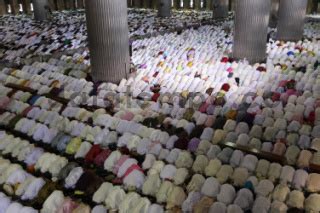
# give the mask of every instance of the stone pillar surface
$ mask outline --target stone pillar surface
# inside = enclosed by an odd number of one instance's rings
[[[220,19],[227,18],[228,16],[229,0],[213,0],[212,4],[213,12],[213,18],[216,19]]]
[[[233,57],[237,59],[247,59],[249,62],[254,63],[264,61],[266,58],[266,47],[268,27],[270,12],[271,4],[270,0],[236,0],[235,17],[235,30],[233,52]]]
[[[171,0],[159,0],[158,9],[158,16],[161,17],[170,17],[171,15]]]
[[[282,0],[280,1],[279,10],[279,14],[278,12],[279,18],[277,28],[277,40],[292,41],[296,41],[302,39],[303,35],[304,27],[304,21],[305,21],[307,5],[308,1],[306,0]]]
[[[124,78],[128,78],[130,66],[129,47],[129,32],[128,27],[127,4],[127,0],[86,0],[86,16],[88,32],[88,36],[92,74],[93,80],[97,82],[100,81],[105,81],[115,83],[119,83]]]
[[[33,0],[34,16],[35,20],[39,21],[43,21],[47,19],[48,17],[48,10],[45,8],[49,6],[49,4],[48,0]]]
[[[271,0],[271,10],[269,23],[269,27],[274,28],[277,26],[278,20],[278,16],[279,8],[280,0]]]

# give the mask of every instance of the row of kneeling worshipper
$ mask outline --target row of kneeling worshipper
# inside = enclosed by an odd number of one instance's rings
[[[200,175],[202,171],[196,169],[205,167],[200,165],[206,165],[207,161],[205,156],[200,156],[206,153],[206,146],[213,149],[218,149],[217,154],[219,155],[216,160],[213,156],[213,161],[211,167],[206,167],[208,171],[213,170],[218,170],[219,175],[215,175],[214,172],[210,176],[216,177],[217,181],[222,184],[224,184],[230,179],[230,168],[226,165],[224,168],[213,165],[215,164],[214,160],[223,162],[232,164],[228,160],[228,153],[232,153],[233,157],[233,161],[235,165],[234,168],[237,168],[237,163],[240,168],[238,171],[239,172],[242,167],[245,175],[246,169],[251,172],[253,172],[257,166],[256,174],[261,177],[262,180],[257,184],[257,188],[254,189],[254,192],[258,194],[259,193],[263,194],[267,196],[272,193],[273,195],[273,189],[269,189],[274,187],[272,182],[280,178],[278,174],[279,174],[282,169],[280,165],[276,164],[271,164],[273,165],[268,166],[268,162],[264,163],[263,161],[259,162],[262,165],[255,165],[258,161],[255,156],[248,155],[242,157],[244,158],[241,161],[241,153],[235,154],[238,152],[233,152],[227,149],[220,151],[218,146],[211,145],[209,141],[212,137],[213,133],[212,129],[208,128],[199,136],[204,140],[203,144],[208,144],[202,147],[203,152],[199,147],[201,140],[198,141],[198,148],[196,142],[194,148],[196,154],[201,155],[196,158],[195,162],[193,162],[193,158],[189,152],[185,152],[181,151],[177,148],[171,151],[168,156],[172,155],[173,159],[172,163],[176,166],[170,165],[163,165],[163,167],[160,167],[161,171],[160,172],[160,177],[165,180],[169,180],[172,179],[172,174],[174,176],[180,174],[180,178],[188,175],[182,174],[187,171],[188,174],[188,168],[192,168],[194,171],[199,173],[198,175],[194,175],[188,185],[186,190],[189,192],[195,191],[199,191],[202,187],[204,183],[202,175]],[[20,119],[13,119],[16,121],[10,122],[12,118],[16,118],[16,116],[11,116],[12,113],[7,112],[3,119],[5,123],[3,124],[13,127],[16,131],[31,135],[33,135],[33,139],[36,141],[41,141],[44,143],[50,143],[56,139],[57,133],[57,132],[52,131],[41,122],[46,122],[45,120],[50,114],[43,110],[37,109],[37,107],[30,109],[26,111],[24,110],[30,106],[26,103],[22,104],[23,102],[19,98],[25,96],[21,93],[16,96],[13,92],[13,98],[16,98],[20,100],[15,100],[9,99],[8,104],[10,105],[5,105],[5,110],[12,110],[17,113],[25,111],[29,119],[20,117]],[[128,140],[128,136],[133,138],[132,134],[137,133],[141,134],[141,138],[144,134],[148,137],[154,141],[158,140],[163,143],[165,143],[170,139],[169,135],[156,130],[153,132],[148,133],[148,131],[144,133],[140,131],[144,129],[142,124],[138,125],[134,128],[130,126],[127,120],[115,119],[119,121],[114,123],[114,122],[111,116],[101,114],[101,115],[97,117],[97,121],[92,121],[96,124],[102,123],[100,124],[107,126],[112,129],[113,128],[119,133],[124,135],[118,139],[120,140],[115,140],[119,147],[125,146],[129,145]],[[142,152],[138,147],[136,148],[138,152],[141,151],[140,154],[147,153],[149,154],[143,162],[142,165],[143,169],[147,169],[149,163],[149,169],[153,162],[155,163],[156,157],[163,159],[166,155],[167,152],[162,148],[155,144],[157,148],[153,150],[149,148],[145,149],[146,147],[143,142],[136,144],[137,145],[141,145]],[[124,162],[121,157],[122,155],[120,151],[115,151],[114,154],[105,149],[107,154],[106,153],[107,158],[104,162],[104,167],[107,163],[107,169],[108,165],[107,161],[116,163],[118,162],[122,165],[130,166],[131,165],[137,165],[138,162],[131,158],[127,156],[123,156]],[[307,186],[307,187],[310,192],[314,191],[315,192],[319,189],[312,189],[311,182],[313,174],[311,174],[309,178],[308,174],[306,175],[299,175],[305,171],[302,170],[300,171],[296,171],[296,178],[304,176],[304,180],[294,180],[294,174],[292,178],[288,177],[287,179],[289,183],[295,182],[293,185],[294,189],[301,189]],[[63,143],[69,143],[65,149],[68,154],[71,154],[79,151],[82,144],[78,147],[81,142],[82,141],[78,139],[70,141],[70,137],[69,135],[69,139],[65,140],[64,138]],[[87,147],[83,146],[82,152],[82,156],[86,156],[84,157],[87,158],[87,161],[90,161],[86,155],[91,152],[93,156],[98,156],[100,152],[103,152],[99,146],[93,146],[88,142]],[[56,156],[48,154],[41,156],[40,166],[41,168],[41,162],[52,162],[58,160]],[[8,146],[11,140],[4,140],[4,147],[7,147],[3,154],[7,154],[14,146],[15,148],[17,144],[21,144],[19,142],[11,144],[13,146]],[[68,125],[71,129],[66,131],[70,131],[71,136],[85,137],[84,136],[78,135],[77,131],[72,128],[79,129],[78,123],[73,122],[77,125],[72,126]],[[83,169],[78,168],[70,172],[71,177],[77,177],[82,175]],[[156,193],[155,197],[160,200],[158,202],[164,202],[168,203],[168,208],[170,208],[169,198],[161,198],[161,196]],[[31,124],[37,128],[31,128],[32,130],[30,133],[28,130],[28,121],[37,121],[34,123]],[[264,168],[267,168],[270,167],[270,171],[264,175],[258,175],[258,173],[265,170]],[[131,185],[127,185],[128,188],[133,187],[141,188],[141,184],[139,187],[139,183],[135,182],[135,183]],[[142,187],[146,191],[143,193],[149,194],[147,184],[143,184]],[[111,169],[113,173],[120,174],[114,168],[115,164],[111,164]],[[183,172],[181,169],[180,173],[174,171],[175,166],[178,168],[185,168]],[[45,168],[41,170],[44,172],[50,171],[50,168],[43,167]],[[161,184],[160,187],[163,187],[166,192],[168,186]],[[131,135],[129,134],[125,135],[126,131],[131,130]],[[170,157],[164,159],[170,164]],[[174,201],[177,203],[173,206],[179,206],[179,201]],[[265,192],[263,185],[269,185],[267,186]],[[183,178],[180,184],[187,180]],[[268,181],[263,181],[263,178],[268,178]],[[135,144],[133,144],[132,150],[136,149],[135,148]],[[45,135],[49,135],[47,140],[45,139]],[[92,138],[94,140],[96,139],[95,134]],[[191,145],[189,151],[192,152],[192,147]],[[62,147],[59,151],[63,151],[63,144]],[[233,169],[231,166],[231,173],[233,173]],[[224,203],[230,204],[228,200]],[[8,94],[10,89],[6,89]],[[57,137],[57,139],[61,138],[61,135]],[[68,187],[68,183],[63,186]],[[50,134],[47,134],[46,131],[49,131]],[[178,190],[178,192],[182,192],[183,190]],[[51,172],[52,175],[55,175],[55,173]],[[151,144],[150,140],[147,144]],[[55,146],[55,142],[51,144]],[[69,112],[72,111],[69,107]],[[109,158],[108,153],[111,153]],[[235,178],[239,175],[234,175]],[[177,183],[179,186],[179,179]],[[260,193],[259,188],[262,189]],[[9,121],[5,118],[9,118]],[[23,126],[27,126],[24,129]],[[212,154],[216,152],[214,150]],[[61,164],[63,166],[65,162]],[[152,187],[154,185],[152,181]],[[236,198],[230,198],[232,200]],[[61,113],[64,114],[69,114],[67,113]],[[122,113],[118,113],[120,114],[125,115]],[[125,164],[127,161],[128,165]],[[162,174],[163,177],[161,177],[161,172]],[[120,165],[119,171],[121,169]],[[167,184],[169,182],[164,182]],[[221,202],[223,199],[221,197]],[[116,160],[113,159],[118,159],[118,161]],[[221,189],[218,195],[220,194]],[[109,134],[105,132],[107,135]],[[173,139],[175,138],[173,135]],[[136,137],[138,140],[140,139]],[[130,150],[128,146],[129,152]],[[177,155],[177,157],[173,156]],[[165,173],[169,173],[169,175]],[[160,199],[164,199],[163,201]],[[170,150],[170,148],[167,149]],[[52,170],[55,171],[55,169]],[[286,172],[283,173],[286,174]]]
[[[25,16],[6,16],[2,17],[1,22],[2,27],[0,31],[1,33],[0,37],[3,45],[1,53],[1,58],[6,60],[18,62],[22,58],[30,59],[32,56],[53,54],[57,52],[74,50],[86,47],[87,32],[86,25],[85,14],[81,12],[75,13],[54,13],[53,18],[54,22],[35,22],[31,17]],[[207,12],[174,12],[172,17],[168,19],[157,18],[157,12],[150,10],[144,10],[130,9],[128,17],[130,36],[133,39],[143,37],[147,35],[151,36],[155,36],[159,34],[158,32],[167,32],[174,31],[178,28],[183,28],[187,26],[200,25],[202,21],[210,20],[211,14]],[[18,29],[24,29],[23,31]]]
[[[143,185],[142,192],[145,196],[155,196],[157,202],[161,204],[167,203],[166,209],[179,208],[186,212],[191,211],[201,212],[205,211],[240,212],[250,209],[254,212],[262,211],[281,212],[289,209],[304,209],[311,212],[318,212],[320,195],[314,193],[305,198],[304,193],[300,190],[304,187],[311,192],[319,191],[319,174],[309,174],[302,170],[298,170],[292,175],[288,175],[290,168],[283,168],[280,178],[281,182],[274,187],[271,177],[265,179],[259,175],[249,177],[243,185],[238,185],[234,182],[235,187],[227,183],[222,184],[218,176],[205,179],[201,174],[194,174],[185,190],[177,181],[189,171],[183,168],[179,171],[171,164],[166,165],[161,161],[155,161],[149,170],[147,180]],[[33,176],[34,171],[39,169],[42,174],[48,170],[59,172],[51,176],[64,180],[64,188],[73,187],[91,195],[93,201],[97,206],[91,211],[104,212],[108,209],[118,209],[121,213],[133,208],[133,212],[163,212],[163,207],[158,204],[151,204],[151,201],[135,192],[126,192],[127,189],[108,182],[103,182],[97,175],[84,169],[75,163],[67,163],[67,160],[53,154],[47,153],[40,149],[36,148],[26,140],[22,140],[2,131],[1,138],[6,141],[14,141],[15,149],[13,145],[3,150],[2,155],[6,156],[10,155],[20,161],[26,160],[26,168],[2,158],[0,162],[1,174],[0,178],[3,190],[9,195],[16,195],[23,201],[36,201],[44,204],[40,212],[55,212],[59,211],[76,212],[90,212],[90,207],[84,203],[80,203],[64,196],[62,191],[56,191],[60,182],[53,182],[49,179]],[[121,171],[131,159],[116,151],[107,158],[109,169]],[[0,201],[6,212],[10,212],[14,209],[20,212],[23,206],[17,203],[10,204],[10,199],[2,198]],[[242,181],[240,176],[246,173],[246,167],[238,167],[238,174],[233,177],[234,181]],[[36,211],[26,207],[27,213]],[[146,168],[147,160],[151,157],[147,157],[143,164]],[[126,159],[119,168],[120,161]],[[56,161],[57,165],[52,165],[52,161]],[[112,161],[117,163],[112,167]],[[31,168],[31,163],[36,164]],[[171,177],[175,173],[173,181]],[[261,160],[259,164],[264,164]],[[293,178],[292,184],[289,182]],[[66,165],[60,167],[58,165]]]

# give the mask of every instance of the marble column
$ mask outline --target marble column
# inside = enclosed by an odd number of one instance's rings
[[[270,12],[271,4],[270,0],[236,0],[235,17],[235,27],[233,53],[233,57],[237,59],[247,59],[250,63],[254,63],[264,61],[266,58],[266,47],[268,27]]]
[[[15,15],[19,13],[19,9],[20,9],[19,5],[18,0],[10,0],[11,12],[14,16]]]
[[[271,11],[270,16],[269,27],[274,28],[277,26],[278,19],[278,15],[280,0],[271,0]]]
[[[49,4],[48,0],[33,0],[34,16],[35,20],[39,21],[43,21],[47,19],[48,17],[48,12],[46,8],[47,6],[48,8]]]
[[[7,6],[5,0],[0,0],[0,16],[2,16],[6,14],[7,14]]]
[[[292,41],[296,41],[302,39],[303,36],[304,24],[306,13],[307,5],[308,1],[306,0],[281,0],[280,3],[279,10],[279,14],[278,12],[279,17],[277,29],[277,40]]]
[[[216,19],[220,19],[227,18],[228,16],[229,0],[213,0],[212,4],[213,12],[213,18]]]
[[[159,0],[158,9],[158,16],[161,17],[170,17],[171,15],[171,0]]]
[[[88,36],[92,73],[93,81],[105,81],[115,83],[119,83],[124,78],[128,78],[130,67],[128,22],[127,9],[127,0],[86,0],[86,16],[88,32]]]

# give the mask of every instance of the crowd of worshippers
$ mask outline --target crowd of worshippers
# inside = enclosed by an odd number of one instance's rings
[[[6,16],[1,18],[2,27],[0,31],[1,49],[0,94],[0,212],[10,213],[17,212],[29,213],[84,212],[103,213],[108,211],[161,213],[166,211],[173,212],[282,212],[320,212],[320,65],[319,23],[311,22],[305,25],[304,39],[296,42],[275,41],[271,35],[267,44],[268,59],[263,63],[250,64],[245,60],[232,59],[233,31],[233,21],[225,20],[219,24],[201,26],[201,21],[206,13],[198,13],[191,19],[200,26],[176,32],[169,32],[132,41],[132,62],[135,67],[135,74],[117,84],[106,82],[91,82],[90,77],[90,55],[88,51],[84,14],[63,12],[52,15],[55,22],[36,23],[26,16]],[[180,24],[187,14],[182,13],[176,14],[177,24],[169,23],[170,19],[162,19],[152,22],[152,15],[145,16],[145,10],[132,10],[129,14],[130,35],[142,35],[163,26],[167,29]],[[17,33],[17,25],[21,30]]]

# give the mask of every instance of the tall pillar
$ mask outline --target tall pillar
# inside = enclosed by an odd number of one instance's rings
[[[18,0],[10,0],[11,12],[14,16],[15,15],[19,13],[19,9],[20,9],[18,2]]]
[[[48,0],[33,0],[34,14],[35,20],[39,21],[43,21],[47,19],[47,12],[48,12],[45,7],[49,6],[49,4]]]
[[[228,10],[229,4],[229,0],[213,0],[212,4],[213,12],[213,18],[216,19],[220,19],[227,18],[228,16]]]
[[[171,0],[159,0],[158,9],[158,16],[161,17],[170,17],[171,15]]]
[[[277,39],[280,40],[291,41],[295,41],[300,40],[303,36],[303,31],[307,5],[307,0],[282,0],[280,1],[279,12],[279,18],[277,30]]]
[[[2,16],[6,14],[7,14],[7,6],[5,2],[5,0],[0,0],[0,16]]]
[[[30,14],[31,12],[31,1],[29,0],[23,0],[22,2],[23,12],[26,14]]]
[[[200,11],[201,9],[201,0],[194,0],[194,9]]]
[[[86,16],[88,32],[88,37],[92,70],[92,76],[94,81],[106,81],[115,83],[119,83],[124,78],[128,77],[130,67],[129,46],[129,32],[128,27],[127,4],[127,0],[86,0]]]
[[[271,3],[270,0],[236,0],[235,17],[235,30],[233,52],[233,57],[237,59],[242,59],[246,58],[250,63],[260,62],[266,59],[266,50],[267,34]]]
[[[269,27],[274,28],[277,26],[278,19],[278,15],[279,9],[280,0],[271,0],[271,11],[270,16]]]

